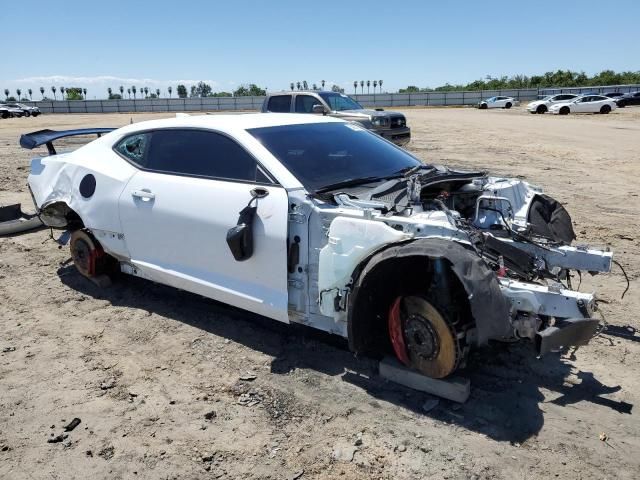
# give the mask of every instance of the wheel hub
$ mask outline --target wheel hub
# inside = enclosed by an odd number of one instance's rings
[[[432,359],[438,356],[440,344],[439,339],[430,322],[419,315],[413,314],[405,320],[404,334],[407,348],[414,353],[424,359]]]

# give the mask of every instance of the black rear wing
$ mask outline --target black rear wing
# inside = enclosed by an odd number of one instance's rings
[[[26,134],[21,135],[20,140],[21,147],[28,149],[33,149],[46,143],[49,155],[55,155],[56,151],[53,145],[53,141],[65,137],[96,134],[99,138],[102,134],[112,132],[116,128],[84,128],[86,129],[81,129],[57,131],[46,129]]]

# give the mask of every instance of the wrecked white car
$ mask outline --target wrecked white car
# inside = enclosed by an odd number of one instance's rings
[[[292,114],[191,116],[138,123],[105,133],[109,128],[59,132],[46,130],[22,136],[21,144],[28,149],[47,144],[50,156],[33,159],[28,181],[40,219],[46,226],[71,231],[71,255],[79,272],[92,279],[119,271],[192,292],[287,323],[299,323],[346,337],[353,352],[394,353],[401,362],[433,378],[443,378],[464,365],[469,349],[492,340],[531,339],[537,354],[588,342],[598,328],[595,296],[571,289],[571,271],[609,272],[613,253],[570,244],[575,238],[569,215],[560,204],[526,182],[427,164],[359,125],[332,118]],[[90,133],[105,134],[71,153],[56,154],[53,141],[61,137]]]

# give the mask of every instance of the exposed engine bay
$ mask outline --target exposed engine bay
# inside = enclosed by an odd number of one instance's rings
[[[464,247],[462,253],[477,255],[486,267],[491,270],[502,294],[507,300],[506,310],[496,307],[478,322],[509,323],[510,338],[527,338],[534,341],[539,355],[563,346],[584,344],[596,333],[600,322],[593,317],[597,307],[595,295],[573,290],[572,280],[584,271],[593,274],[610,271],[613,253],[584,246],[570,246],[575,237],[570,216],[560,203],[522,180],[492,177],[483,172],[465,172],[427,165],[406,173],[403,179],[392,179],[374,186],[361,185],[336,192],[333,198],[337,206],[363,210],[363,219],[348,219],[341,216],[333,221],[329,230],[329,242],[320,256],[320,304],[324,314],[334,314],[334,299],[324,298],[343,288],[342,297],[350,292],[350,281],[323,278],[322,260],[331,252],[341,256],[362,255],[355,249],[340,248],[346,237],[363,228],[362,222],[381,221],[399,235],[367,232],[369,238],[381,237],[380,244],[426,238],[451,240]],[[478,325],[479,336],[474,339],[479,344],[494,336],[501,328],[485,329],[488,334],[482,334],[482,325]],[[473,282],[469,280],[466,294],[473,299]],[[453,265],[461,262],[461,258],[448,257],[443,256]],[[365,245],[362,251],[375,251],[377,242],[372,241],[369,249]],[[465,272],[456,272],[460,278]]]

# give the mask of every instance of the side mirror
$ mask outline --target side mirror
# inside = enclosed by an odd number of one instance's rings
[[[253,222],[258,208],[254,206],[247,206],[240,212],[238,221],[236,226],[228,230],[226,238],[227,243],[236,261],[243,261],[249,259],[253,253]]]
[[[327,112],[326,113],[326,109],[323,105],[319,104],[314,104],[312,107],[312,112],[315,114],[321,114],[325,115]]]

